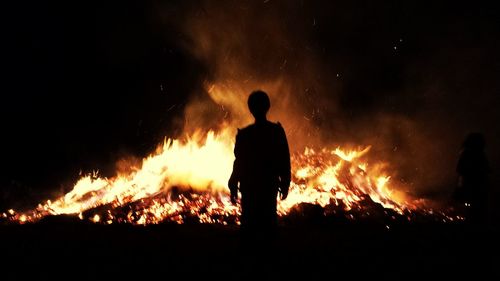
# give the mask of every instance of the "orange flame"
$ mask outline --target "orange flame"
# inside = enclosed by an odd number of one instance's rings
[[[167,220],[183,222],[182,212],[198,217],[200,222],[212,223],[214,222],[225,223],[224,218],[230,216],[238,217],[240,212],[239,207],[231,204],[228,195],[227,183],[234,159],[233,151],[235,130],[228,125],[218,133],[211,131],[206,134],[196,133],[184,141],[168,139],[154,153],[143,159],[141,167],[133,167],[132,172],[111,178],[103,178],[95,174],[82,177],[67,194],[53,201],[49,200],[29,212],[18,214],[12,210],[10,216],[20,223],[35,221],[47,215],[70,214],[78,214],[83,219],[82,212],[104,205],[109,205],[115,208],[134,202],[142,207],[129,211],[126,218],[119,219],[108,213],[105,218],[96,214],[89,219],[94,222],[130,222],[138,224],[156,223]],[[368,164],[360,159],[369,152],[370,147],[357,150],[343,150],[339,147],[333,150],[323,149],[319,151],[307,147],[303,152],[292,155],[293,178],[288,198],[278,203],[278,213],[285,216],[294,205],[305,202],[325,206],[329,204],[343,205],[346,210],[355,208],[364,195],[368,195],[374,201],[400,212],[411,207],[392,195],[390,184],[390,177],[376,170],[370,171]],[[173,187],[193,191],[187,196],[182,194],[177,198],[172,198],[171,190]]]
[[[110,178],[101,177],[96,173],[81,177],[70,192],[53,201],[49,200],[38,205],[35,209],[21,213],[11,209],[1,214],[3,218],[19,223],[34,222],[48,215],[77,214],[80,219],[85,219],[97,223],[121,223],[150,224],[168,221],[182,223],[188,218],[194,218],[201,223],[239,223],[240,206],[231,204],[229,197],[227,185],[234,159],[233,148],[237,125],[247,123],[249,115],[242,113],[246,106],[245,100],[248,89],[241,88],[242,84],[235,83],[226,85],[220,84],[209,86],[207,92],[212,100],[230,112],[232,123],[224,123],[218,132],[210,131],[205,134],[199,130],[183,139],[167,139],[151,154],[142,160],[142,164],[126,163],[127,171]],[[278,202],[278,213],[283,216],[289,213],[295,205],[302,203],[310,203],[322,206],[332,205],[345,210],[362,209],[363,200],[369,197],[372,201],[401,214],[406,214],[416,208],[414,203],[408,201],[405,194],[397,190],[389,175],[384,171],[385,163],[376,162],[368,163],[366,158],[371,146],[349,150],[338,147],[334,149],[306,147],[303,152],[292,154],[292,181],[288,198]],[[288,114],[291,110],[286,98],[281,97],[273,108],[282,116],[291,116],[289,122],[302,128],[296,114]],[[286,83],[275,82],[265,85],[275,92],[286,92]],[[195,113],[204,105],[196,104],[186,109],[186,114],[194,116],[204,115]],[[254,88],[250,82],[246,87]],[[98,208],[98,213],[92,212]]]

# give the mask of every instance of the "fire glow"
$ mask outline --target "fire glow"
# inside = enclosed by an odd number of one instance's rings
[[[195,216],[203,223],[226,223],[227,217],[233,217],[237,224],[240,210],[238,205],[234,206],[230,202],[227,187],[227,181],[232,169],[234,140],[234,129],[227,127],[218,133],[210,131],[206,134],[196,133],[183,141],[176,139],[167,139],[154,153],[143,159],[141,167],[131,167],[131,172],[111,178],[100,177],[96,174],[88,175],[79,179],[72,190],[63,196],[53,201],[49,200],[30,211],[23,213],[16,213],[12,210],[2,215],[18,222],[32,222],[49,215],[78,214],[83,219],[82,212],[102,206],[109,206],[108,211],[101,215],[97,214],[89,217],[90,221],[107,223],[124,222],[139,224],[148,224],[169,221],[183,222],[183,214],[188,213]],[[412,205],[397,198],[390,187],[390,176],[381,173],[376,165],[371,165],[361,159],[369,152],[370,146],[359,150],[325,149],[316,150],[308,147],[301,153],[292,154],[293,178],[288,198],[278,203],[278,211],[281,216],[287,215],[294,206],[301,203],[310,203],[322,206],[333,204],[346,210],[363,207],[358,203],[367,195],[376,202],[399,213],[412,209]],[[110,211],[125,206],[129,207],[124,216],[118,217]]]
[[[80,219],[98,223],[129,223],[142,225],[169,222],[184,223],[187,219],[202,223],[239,224],[240,206],[231,204],[227,184],[234,160],[233,148],[237,125],[233,122],[223,122],[218,131],[205,131],[200,129],[180,139],[166,139],[157,149],[138,164],[133,161],[122,163],[126,170],[110,178],[102,177],[95,173],[83,176],[77,181],[71,191],[55,200],[49,200],[28,211],[20,212],[11,209],[1,214],[4,220],[20,223],[35,222],[45,217],[66,214],[78,215]],[[291,155],[292,180],[288,197],[285,201],[278,201],[278,214],[283,218],[301,203],[314,204],[346,214],[354,210],[359,214],[369,214],[373,204],[409,220],[416,210],[431,215],[437,214],[432,210],[427,210],[399,190],[386,170],[387,164],[379,161],[367,161],[371,146],[352,149],[343,149],[339,147],[308,147]],[[233,107],[231,113],[240,113],[245,103],[241,100],[246,98],[245,91],[212,86],[208,92],[215,103]],[[461,220],[459,216],[451,217],[443,213],[439,220]],[[233,97],[226,93],[234,93]],[[239,119],[235,114],[232,118]]]

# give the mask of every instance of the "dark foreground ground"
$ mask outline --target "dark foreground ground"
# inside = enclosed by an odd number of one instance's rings
[[[233,226],[191,224],[187,225],[155,225],[146,227],[127,225],[98,225],[70,219],[54,218],[31,225],[1,225],[0,230],[2,262],[0,280],[67,279],[99,280],[106,278],[172,280],[190,279],[197,277],[236,280],[251,277],[298,277],[305,273],[307,279],[348,280],[364,279],[373,280],[402,280],[439,277],[479,280],[499,280],[499,230],[490,226],[480,228],[454,224],[428,224],[397,226],[388,229],[380,225],[357,224],[335,225],[299,225],[280,228],[277,241],[272,250],[262,250],[255,246],[245,247],[240,239],[238,228]]]

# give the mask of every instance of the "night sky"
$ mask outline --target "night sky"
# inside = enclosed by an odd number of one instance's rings
[[[165,136],[177,136],[181,133],[184,108],[193,99],[206,99],[204,82],[230,78],[238,80],[244,75],[263,80],[284,77],[308,109],[317,109],[315,116],[305,116],[333,142],[369,143],[400,170],[399,178],[408,183],[413,194],[431,197],[446,194],[455,186],[455,167],[462,140],[471,131],[484,132],[487,143],[487,153],[493,169],[493,182],[497,182],[500,133],[498,129],[500,98],[500,17],[497,9],[476,1],[463,4],[414,1],[289,1],[265,0],[259,1],[97,1],[26,2],[11,1],[2,8],[1,81],[2,155],[0,179],[1,207],[29,204],[41,198],[50,198],[68,190],[79,174],[98,170],[104,175],[113,176],[117,160],[128,157],[142,157],[150,153]],[[242,68],[236,73],[224,69],[224,59]],[[200,46],[200,33],[209,41],[208,47]]]

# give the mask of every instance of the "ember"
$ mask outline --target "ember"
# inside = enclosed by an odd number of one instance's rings
[[[214,102],[222,107],[226,114],[218,130],[203,130],[203,126],[195,124],[194,128],[185,128],[185,137],[177,139],[167,139],[152,153],[143,159],[141,164],[132,161],[119,163],[127,169],[111,178],[101,177],[97,172],[81,177],[70,192],[59,198],[41,203],[34,209],[22,213],[11,210],[2,214],[3,219],[20,223],[33,222],[50,215],[72,214],[95,223],[128,223],[144,225],[165,222],[183,223],[187,220],[203,223],[239,224],[240,206],[231,204],[227,185],[234,159],[233,151],[236,128],[250,122],[246,102],[248,90],[237,83],[207,85],[207,93]],[[424,207],[421,200],[415,200],[400,190],[401,184],[391,181],[388,164],[368,157],[371,146],[357,147],[346,149],[336,146],[328,147],[308,146],[308,139],[294,140],[306,144],[304,149],[291,154],[292,178],[288,199],[278,202],[278,215],[286,217],[294,207],[303,203],[318,205],[327,212],[333,209],[352,219],[358,218],[372,209],[374,204],[405,218],[411,218],[414,213],[432,214],[436,219],[447,221],[461,219],[461,217],[442,214],[442,218]],[[274,111],[288,123],[303,126],[287,104],[279,106],[286,98],[280,97]],[[263,85],[277,93],[287,93],[286,83],[279,81]],[[206,105],[194,104],[185,111],[186,116],[200,116],[198,110]],[[253,88],[262,83],[248,83],[247,88]],[[226,119],[228,112],[231,117]]]
[[[2,216],[18,223],[34,222],[46,216],[65,214],[78,214],[79,218],[98,223],[128,223],[145,225],[171,221],[181,223],[191,220],[202,223],[239,224],[240,207],[231,204],[226,184],[232,167],[234,129],[228,126],[218,134],[210,130],[205,136],[200,133],[194,134],[183,141],[168,139],[160,146],[156,152],[143,159],[142,166],[133,168],[129,174],[121,174],[113,178],[102,178],[96,173],[82,177],[67,194],[53,201],[49,200],[39,205],[33,210],[21,213],[10,210]],[[314,204],[329,210],[336,209],[352,219],[360,216],[352,214],[369,214],[375,203],[383,209],[391,210],[394,215],[410,217],[419,206],[406,199],[404,195],[391,188],[390,177],[382,172],[380,163],[372,164],[362,160],[371,147],[354,150],[344,150],[338,147],[334,149],[319,149],[307,148],[301,153],[292,154],[293,178],[288,198],[278,203],[278,214],[283,217],[288,215],[294,207],[304,203]],[[444,215],[445,220],[461,219]]]

